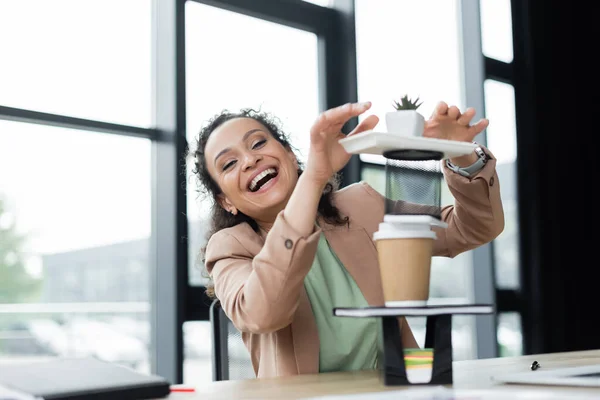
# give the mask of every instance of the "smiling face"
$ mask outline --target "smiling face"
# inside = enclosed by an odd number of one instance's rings
[[[266,127],[252,118],[235,118],[224,123],[214,130],[207,141],[204,153],[208,171],[222,192],[218,198],[220,205],[228,211],[235,213],[241,212],[260,223],[270,223],[285,206],[298,180],[298,164],[294,153],[274,138]]]

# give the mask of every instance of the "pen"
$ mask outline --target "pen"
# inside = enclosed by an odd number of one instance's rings
[[[537,361],[533,361],[533,363],[531,365],[531,370],[535,371],[536,370],[540,367],[540,365]]]
[[[191,393],[195,392],[195,388],[194,387],[179,385],[174,385],[170,387],[170,391],[174,393]]]

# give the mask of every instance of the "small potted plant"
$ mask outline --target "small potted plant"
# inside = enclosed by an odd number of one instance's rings
[[[386,113],[386,123],[388,133],[405,136],[422,136],[424,128],[425,119],[417,110],[421,104],[418,97],[414,101],[406,95],[400,99],[400,102],[394,101],[393,105],[396,111]]]

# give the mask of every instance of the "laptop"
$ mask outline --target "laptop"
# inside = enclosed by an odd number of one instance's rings
[[[22,399],[67,400],[106,400],[111,399],[132,400],[158,399],[168,396],[170,392],[170,382],[160,376],[143,374],[127,367],[93,358],[60,358],[44,361],[10,364],[12,363],[0,364],[0,392],[20,394]],[[14,399],[20,399],[15,394]]]

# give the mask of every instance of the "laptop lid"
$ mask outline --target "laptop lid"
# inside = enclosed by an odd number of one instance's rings
[[[170,392],[170,383],[165,379],[159,376],[143,374],[127,367],[93,358],[61,358],[44,361],[21,363],[0,363],[0,386],[26,393],[35,397],[40,397],[46,400],[90,400],[119,399],[126,400],[155,399],[168,396]]]

